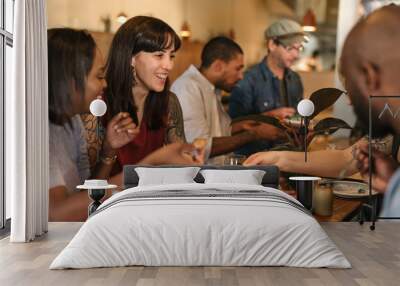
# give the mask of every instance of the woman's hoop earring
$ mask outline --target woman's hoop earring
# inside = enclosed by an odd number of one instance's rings
[[[133,65],[132,67],[132,71],[133,79],[132,86],[136,84],[136,71]]]

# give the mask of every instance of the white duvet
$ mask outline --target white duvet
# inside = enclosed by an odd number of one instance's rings
[[[173,185],[136,187],[126,190],[111,197],[100,206],[96,214],[89,218],[72,240],[51,264],[49,269],[105,267],[136,265],[157,266],[279,266],[349,268],[350,264],[313,217],[306,213],[295,199],[278,190],[255,185],[209,184],[177,184]],[[169,191],[173,196],[166,195]]]

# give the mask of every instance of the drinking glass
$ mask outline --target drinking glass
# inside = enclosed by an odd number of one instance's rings
[[[225,165],[242,165],[245,160],[246,160],[246,156],[245,155],[235,154],[230,154],[225,157]]]

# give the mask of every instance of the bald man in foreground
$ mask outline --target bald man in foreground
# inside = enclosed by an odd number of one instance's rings
[[[396,52],[400,46],[400,34],[398,30],[400,26],[400,7],[393,5],[389,5],[372,13],[358,22],[349,34],[345,42],[341,58],[341,73],[345,80],[345,86],[351,100],[355,113],[364,126],[368,126],[368,101],[370,95],[379,96],[400,96],[400,53]],[[368,163],[368,147],[367,142],[357,142],[356,155],[357,161],[349,168],[353,173],[357,166],[363,176],[367,176],[370,166],[373,171],[373,187],[381,191],[386,191],[382,216],[389,217],[400,217],[400,171],[397,167],[397,162],[380,152],[374,150],[372,164]],[[345,150],[329,150],[310,153],[308,163],[303,162],[302,153],[286,152],[285,158],[290,162],[281,169],[325,176],[337,176],[352,160],[352,147]],[[372,100],[372,119],[374,136],[381,137],[389,134],[396,135],[400,134],[400,116],[396,117],[386,115],[379,119],[379,115],[387,102],[394,111],[400,110],[400,99],[385,99],[380,100]],[[255,164],[269,164],[272,160],[282,161],[280,153],[274,153],[272,157],[270,152],[256,153],[247,160],[244,165]]]
[[[400,45],[400,34],[398,30],[400,26],[400,6],[390,5],[378,10],[362,20],[352,29],[345,42],[341,59],[341,73],[345,79],[345,87],[350,97],[355,113],[364,126],[368,126],[369,96],[400,96],[400,55],[397,51]],[[368,161],[368,146],[364,143],[358,149],[356,157],[361,174],[367,176],[371,167],[373,183],[374,188],[386,188],[382,217],[400,217],[400,169],[394,160],[375,150],[372,153],[372,161]],[[400,117],[391,115],[387,113],[381,117],[380,116],[386,104],[390,105],[391,109],[396,111],[400,110],[400,98],[382,98],[371,101],[372,109],[372,128],[374,137],[382,137],[388,134],[400,134]]]

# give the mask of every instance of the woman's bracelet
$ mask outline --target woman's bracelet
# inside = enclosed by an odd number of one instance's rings
[[[106,156],[100,156],[100,158],[101,162],[102,162],[107,165],[111,165],[114,164],[117,158],[117,155],[115,155],[110,157]]]

